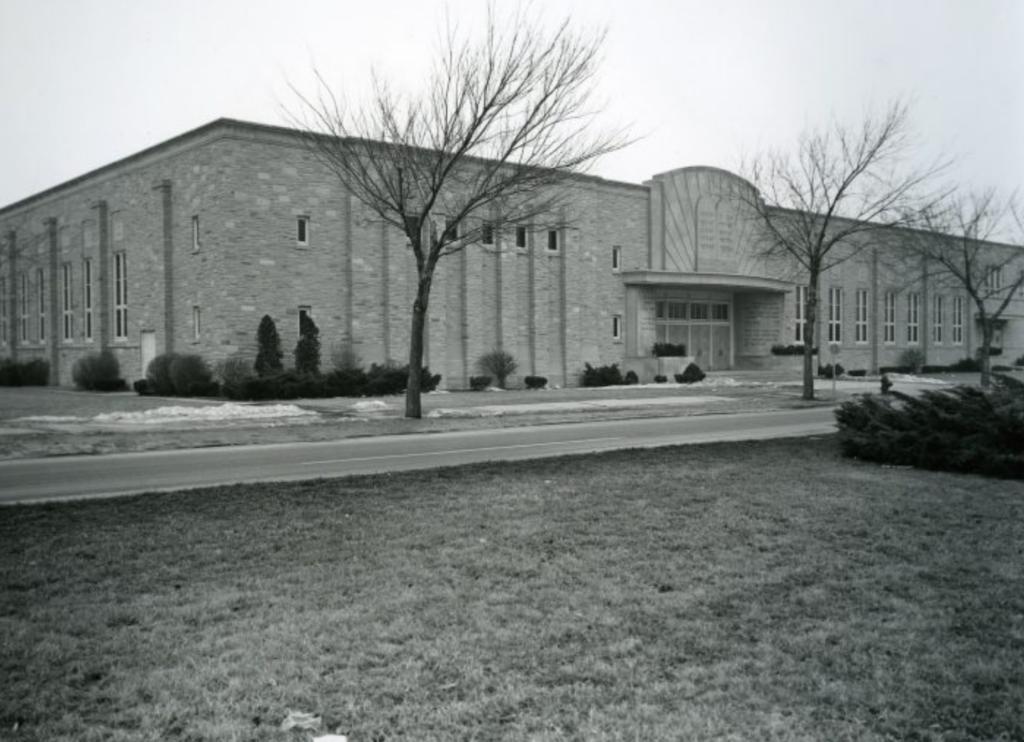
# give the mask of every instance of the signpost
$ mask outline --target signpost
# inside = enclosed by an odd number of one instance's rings
[[[834,401],[837,395],[836,390],[836,378],[838,375],[836,359],[840,349],[839,344],[834,342],[829,344],[829,348],[831,357],[832,397]]]

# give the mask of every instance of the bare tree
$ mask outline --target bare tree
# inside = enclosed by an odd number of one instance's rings
[[[1011,301],[1024,285],[1024,210],[1014,197],[1002,197],[993,189],[953,194],[941,204],[915,216],[921,229],[909,233],[902,244],[923,260],[926,274],[934,285],[966,293],[976,310],[981,333],[979,352],[982,386],[990,385],[990,360],[996,329]],[[1011,240],[1010,245],[999,240]]]
[[[419,279],[412,311],[406,417],[421,417],[420,388],[425,326],[433,277],[439,260],[477,242],[490,240],[502,223],[562,224],[575,175],[581,173],[599,157],[627,145],[623,132],[597,130],[594,126],[593,88],[603,36],[577,34],[566,21],[551,29],[521,15],[502,21],[489,11],[486,31],[479,40],[468,40],[449,25],[441,41],[439,55],[420,95],[403,96],[375,77],[371,99],[359,107],[349,108],[331,91],[318,71],[319,93],[313,98],[300,95],[301,113],[293,117],[315,156],[335,173],[355,199],[378,220],[402,232],[410,242]]]
[[[922,167],[908,167],[904,164],[912,144],[907,105],[896,101],[880,115],[867,114],[859,125],[851,128],[835,120],[825,127],[808,129],[801,134],[793,151],[768,151],[745,165],[742,171],[757,191],[737,191],[737,198],[749,207],[757,225],[758,251],[764,259],[794,262],[807,274],[804,336],[803,399],[814,399],[813,351],[817,330],[820,278],[825,271],[855,256],[871,244],[870,236],[890,232],[913,223],[915,214],[934,203],[937,196],[929,190],[946,165],[938,162]]]

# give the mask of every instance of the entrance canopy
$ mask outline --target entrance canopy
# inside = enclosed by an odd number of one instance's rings
[[[635,270],[622,273],[624,283],[628,286],[668,287],[696,290],[713,290],[735,292],[754,292],[783,293],[792,290],[794,283],[772,278],[732,274],[710,273],[686,273],[670,271],[644,270]]]

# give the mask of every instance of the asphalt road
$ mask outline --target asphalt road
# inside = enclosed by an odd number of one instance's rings
[[[515,460],[636,447],[646,447],[728,440],[745,440],[828,433],[835,430],[832,408],[815,408],[806,410],[607,421],[417,435],[383,436],[322,442],[193,449],[142,453],[59,457],[0,462],[0,503],[7,503],[109,496],[255,481],[285,481],[450,466],[484,461]]]

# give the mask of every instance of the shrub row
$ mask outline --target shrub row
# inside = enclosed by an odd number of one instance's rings
[[[585,367],[580,377],[580,385],[584,387],[597,387],[619,385],[623,384],[623,377],[621,372],[616,364],[601,366],[595,368],[588,363],[585,363]]]
[[[214,380],[208,364],[201,356],[194,354],[180,354],[171,352],[156,356],[147,367],[145,380],[141,380],[133,386],[139,394],[150,394],[164,396],[183,396],[204,397],[219,396],[221,391],[219,383]]]
[[[781,356],[804,355],[805,345],[788,345],[776,344],[771,347],[771,354]],[[818,348],[812,348],[812,355],[818,355]]]
[[[996,374],[997,386],[991,391],[963,386],[947,390],[929,390],[915,397],[893,391],[887,396],[864,396],[841,405],[836,412],[841,447],[845,455],[893,465],[908,465],[921,468],[959,471],[1000,477],[1024,479],[1024,383]]]
[[[24,362],[16,362],[9,359],[0,360],[0,386],[46,386],[49,382],[49,363],[42,359],[36,359]]]
[[[656,357],[671,357],[686,356],[686,344],[675,344],[674,343],[655,343],[652,349],[652,354]]]
[[[402,393],[408,385],[408,368],[387,364],[372,364],[369,370],[357,369],[338,369],[323,375],[300,374],[294,371],[287,371],[269,376],[258,377],[251,373],[245,377],[235,363],[222,367],[222,392],[230,399],[253,400],[371,396],[384,396]],[[422,371],[421,390],[425,392],[433,391],[441,381],[441,374],[432,375],[426,366]]]
[[[834,375],[836,377],[842,376],[845,372],[845,370],[841,363],[836,363],[834,369],[832,364],[819,365],[818,370],[818,375],[827,379],[832,379]]]

